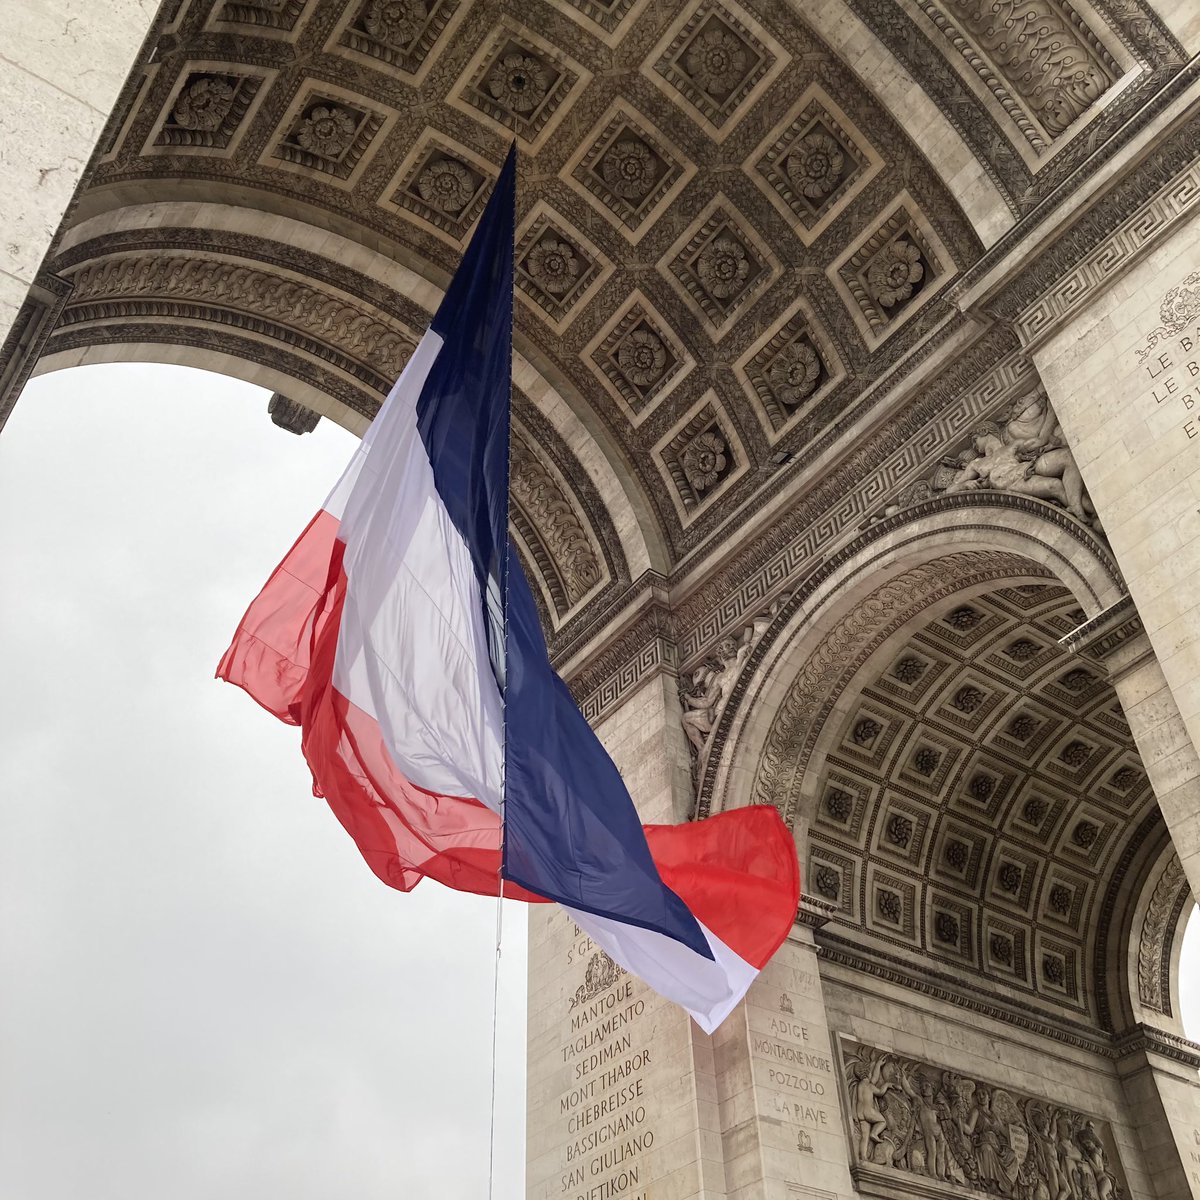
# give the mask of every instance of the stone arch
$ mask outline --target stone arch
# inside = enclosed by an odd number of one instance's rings
[[[38,374],[72,365],[135,360],[172,362],[208,368],[267,387],[291,403],[361,433],[411,353],[442,293],[424,275],[376,250],[296,220],[221,204],[195,201],[133,205],[84,219],[66,233],[54,262],[67,294],[35,368]],[[614,465],[613,450],[597,443],[574,407],[517,348],[514,354],[514,528],[549,630],[557,630],[588,606],[618,592],[662,557],[662,546],[632,473]]]
[[[1105,914],[1097,947],[1097,966],[1106,967],[1109,984],[1106,997],[1109,1023],[1117,1032],[1145,1024],[1182,1037],[1184,1033],[1179,1005],[1179,967],[1184,932],[1195,902],[1178,854],[1161,819],[1146,829],[1141,844],[1132,843],[1122,862],[1123,870],[1115,874],[1105,900]],[[1114,930],[1119,936],[1105,936]]]
[[[367,244],[292,217],[205,199],[132,203],[82,219],[64,233],[51,267],[69,290],[35,369],[39,374],[59,367],[149,354],[152,359],[200,364],[225,355],[225,371],[245,377],[246,368],[228,371],[237,362],[251,363],[250,372],[314,410],[360,433],[399,372],[441,298],[445,270],[385,244]],[[550,380],[527,355],[518,331],[514,349],[514,389],[529,413],[536,409],[578,462],[569,472],[573,489],[594,490],[632,578],[663,562],[663,550],[650,505],[618,450],[595,431],[588,406]]]
[[[975,492],[935,498],[910,507],[869,527],[834,553],[747,630],[754,639],[741,672],[719,717],[713,738],[697,767],[698,810],[701,814],[751,801],[771,802],[758,778],[757,763],[769,753],[770,737],[781,738],[789,695],[794,706],[834,694],[873,648],[928,604],[950,594],[1002,578],[1053,578],[1068,587],[1089,619],[1124,596],[1123,580],[1109,551],[1093,532],[1053,506],[1021,496],[996,492]],[[959,581],[956,587],[945,573],[948,567]],[[811,719],[796,711],[797,722]],[[683,674],[695,664],[684,663]]]
[[[1104,546],[1087,528],[1046,505],[1002,494],[945,497],[911,509],[863,532],[796,591],[751,636],[752,651],[718,725],[728,740],[700,765],[713,810],[751,802],[775,804],[793,828],[803,863],[805,893],[835,910],[821,938],[842,961],[903,979],[907,972],[953,997],[992,997],[1019,1019],[1056,1023],[1081,1038],[1128,1027],[1117,1007],[1109,932],[1127,928],[1133,914],[1113,901],[1163,833],[1152,790],[1102,662],[1069,651],[1063,639],[1123,596],[1121,581]]]

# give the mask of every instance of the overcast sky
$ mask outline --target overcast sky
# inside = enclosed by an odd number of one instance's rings
[[[313,799],[297,736],[212,673],[245,607],[319,504],[352,452],[353,437],[328,421],[299,438],[270,424],[263,390],[185,368],[118,365],[64,371],[30,383],[0,439],[0,655],[4,684],[0,704],[0,1194],[8,1200],[265,1200],[410,1200],[483,1200],[487,1190],[495,903],[426,884],[405,896],[377,882],[322,800]],[[521,907],[508,907],[504,938],[496,1200],[523,1198],[525,920]]]
[[[0,696],[0,1192],[6,1200],[270,1200],[484,1200],[487,1190],[495,903],[426,885],[404,896],[378,883],[323,803],[312,797],[295,730],[280,725],[212,673],[245,607],[324,497],[352,451],[353,438],[328,421],[299,439],[272,426],[262,390],[198,371],[145,365],[89,367],[31,382],[0,439],[0,658],[5,686]],[[505,913],[495,1200],[523,1198],[525,913],[513,905]],[[1188,933],[1185,1020],[1197,1037],[1197,922]]]

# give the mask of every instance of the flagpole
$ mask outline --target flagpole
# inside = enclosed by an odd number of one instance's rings
[[[500,553],[502,633],[502,645],[504,657],[503,683],[501,689],[501,730],[500,851],[498,875],[494,977],[491,1081],[491,1103],[489,1149],[488,1200],[493,1200],[495,1172],[495,1140],[496,1130],[499,991],[503,925],[504,871],[506,844],[505,812],[507,796],[507,765],[508,731],[507,696],[508,670],[507,656],[509,627],[508,609],[509,595],[509,560],[508,521],[511,469],[511,397],[512,357],[511,336],[514,300],[511,286],[508,295],[509,360],[508,369],[509,388],[508,411],[504,431],[505,445],[503,544],[498,548]],[[514,158],[514,178],[513,187],[515,193],[515,162],[517,148],[515,138],[510,146],[508,157]]]

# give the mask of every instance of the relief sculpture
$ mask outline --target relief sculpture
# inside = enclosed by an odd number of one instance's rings
[[[951,494],[982,490],[992,490],[1030,496],[1064,508],[1084,524],[1099,532],[1103,532],[1061,427],[1045,393],[1039,389],[1018,398],[997,422],[982,423],[972,431],[969,446],[960,452],[943,457],[940,467],[929,477],[908,485],[876,519],[892,515],[905,507],[940,494]]]
[[[845,1078],[856,1158],[864,1166],[889,1168],[951,1185],[965,1186],[1008,1200],[1128,1200],[1101,1129],[1103,1123],[1073,1109],[970,1078],[958,1072],[850,1042],[845,1047]]]
[[[718,644],[715,654],[693,671],[690,688],[680,687],[680,698],[684,711],[681,719],[684,731],[695,754],[702,757],[720,715],[747,658],[791,593],[779,597],[734,635],[725,638]]]

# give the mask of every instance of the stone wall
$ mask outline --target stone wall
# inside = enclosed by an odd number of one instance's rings
[[[1153,659],[1126,687],[1122,698],[1175,845],[1194,889],[1200,886],[1200,746],[1200,219],[1192,217],[1034,352],[1036,364],[1056,409],[1148,637]]]
[[[81,0],[11,0],[4,12],[4,50],[0,63],[0,208],[5,213],[5,236],[0,241],[0,342],[7,336],[119,93],[158,6],[133,0],[109,0],[102,4]]]

